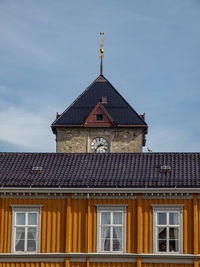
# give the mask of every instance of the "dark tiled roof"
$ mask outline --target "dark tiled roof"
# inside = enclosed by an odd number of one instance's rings
[[[72,187],[111,188],[160,188],[167,187],[171,188],[178,187],[200,187],[200,153],[127,153],[105,154],[77,154],[55,153],[0,153],[0,186],[11,187],[64,187]],[[161,165],[170,165],[172,168],[171,173],[161,173],[159,169]],[[42,166],[43,170],[41,174],[32,174],[31,170],[33,166]]]
[[[86,119],[97,104],[100,100],[102,96],[108,96],[108,104],[103,104],[106,109],[109,113],[113,119],[116,125],[128,125],[147,126],[146,123],[137,113],[126,101],[105,77],[100,76],[70,105],[61,115],[58,119],[53,122],[52,127],[64,125],[80,125],[84,124]],[[103,81],[98,79],[101,77]]]

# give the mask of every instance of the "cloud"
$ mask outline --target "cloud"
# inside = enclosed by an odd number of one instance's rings
[[[1,143],[5,142],[6,143],[10,143],[16,146],[23,146],[24,150],[33,152],[36,151],[44,152],[55,151],[55,144],[53,140],[54,138],[52,133],[50,127],[51,122],[49,116],[49,112],[45,111],[38,113],[35,112],[33,113],[29,111],[22,108],[9,107],[7,110],[0,110],[0,123],[1,127],[0,136]]]
[[[197,137],[195,133],[195,130],[191,129],[191,131],[188,131],[184,126],[180,127],[175,127],[169,124],[164,126],[158,125],[155,126],[150,128],[148,135],[146,136],[147,140],[147,144],[145,149],[144,150],[145,152],[147,147],[151,149],[154,152],[199,152],[200,150],[200,141]]]
[[[0,85],[0,93],[4,93],[8,91],[8,88],[6,86],[2,85]]]

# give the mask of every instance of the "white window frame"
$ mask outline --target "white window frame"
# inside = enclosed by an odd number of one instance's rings
[[[121,204],[123,205],[96,205],[97,207],[97,252],[102,253],[115,253],[113,254],[120,253],[125,253],[126,251],[126,209],[127,205],[125,204]],[[109,250],[111,251],[105,251],[101,249],[101,213],[103,212],[122,212],[122,250],[120,251],[115,251]],[[114,225],[110,224],[110,227],[112,227],[117,225]],[[111,236],[112,234],[112,229],[111,231]],[[112,243],[111,241],[110,244]],[[112,238],[111,239],[112,241]]]
[[[185,205],[175,205],[171,204],[169,205],[165,204],[167,205],[152,205],[153,211],[153,252],[157,254],[169,253],[170,254],[179,254],[183,253],[183,206]],[[161,227],[161,225],[158,225],[157,222],[157,213],[161,213],[160,212],[166,213],[175,212],[179,213],[179,226],[175,225],[177,226],[174,227],[179,228],[179,238],[178,243],[179,247],[179,251],[175,252],[170,252],[169,249],[169,237],[167,232],[167,251],[165,252],[159,251],[158,248],[157,231],[158,227]],[[169,225],[168,221],[167,220],[166,227],[168,228],[173,226],[171,225]]]
[[[34,254],[35,253],[39,253],[40,251],[40,241],[41,223],[41,212],[42,206],[40,205],[11,205],[12,209],[12,232],[11,251],[13,253],[17,253],[21,254],[28,253]],[[38,213],[37,214],[36,241],[36,251],[30,252],[31,251],[27,251],[27,230],[24,230],[26,231],[25,238],[25,250],[23,251],[16,251],[15,249],[16,231],[17,226],[16,225],[16,214],[19,213],[24,213],[26,214],[30,212]],[[25,226],[23,226],[27,229],[28,227],[29,226],[27,222],[27,215],[25,215],[25,221],[26,219]]]

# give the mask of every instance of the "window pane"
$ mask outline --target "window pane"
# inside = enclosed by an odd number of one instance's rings
[[[163,252],[167,251],[166,250],[166,244],[167,244],[166,240],[158,240],[158,251]]]
[[[164,227],[158,227],[158,239],[166,239],[166,235],[167,231],[165,230],[168,230]]]
[[[116,227],[118,226],[114,227],[113,228],[113,238],[121,239],[122,237],[122,227]]]
[[[25,228],[21,227],[17,227],[16,230],[16,240],[25,239]]]
[[[110,238],[110,227],[101,227],[101,238]]]
[[[110,216],[110,212],[102,212],[101,215],[101,222],[102,226],[104,224],[110,224],[111,223]]]
[[[171,228],[170,226],[169,231],[169,238],[172,239],[178,239],[179,238],[178,235],[179,229],[175,228]]]
[[[25,213],[16,213],[16,225],[25,225]]]
[[[178,215],[180,214],[176,213],[169,213],[169,224],[172,225],[178,225],[179,223],[179,216]]]
[[[15,250],[16,251],[24,251],[24,240],[19,240],[17,241],[16,239]]]
[[[36,228],[28,228],[28,239],[36,239]]]
[[[16,232],[15,247],[15,251],[24,251],[24,244],[25,232],[25,228],[19,227],[21,228],[16,228]]]
[[[120,212],[113,212],[113,224],[122,224],[122,213]]]
[[[31,252],[36,251],[36,240],[28,240],[27,243],[27,251]]]
[[[159,212],[158,214],[157,212],[157,224],[162,225],[166,225],[166,213]]]
[[[101,242],[101,250],[104,251],[110,251],[110,239],[102,239]]]
[[[122,240],[120,239],[113,239],[113,251],[122,251]]]
[[[37,213],[28,213],[28,225],[37,225]]]
[[[178,240],[169,240],[169,251],[172,252],[178,252],[179,251],[178,244]]]

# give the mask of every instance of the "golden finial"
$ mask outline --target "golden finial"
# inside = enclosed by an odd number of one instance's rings
[[[101,37],[101,41],[100,48],[101,46],[100,51],[100,58],[103,58],[104,56],[103,52],[104,54],[104,47],[103,49],[104,45],[104,32],[100,32]]]
[[[104,50],[104,32],[100,32],[101,37],[100,52],[101,63],[100,68],[100,75],[103,75],[103,64]]]

